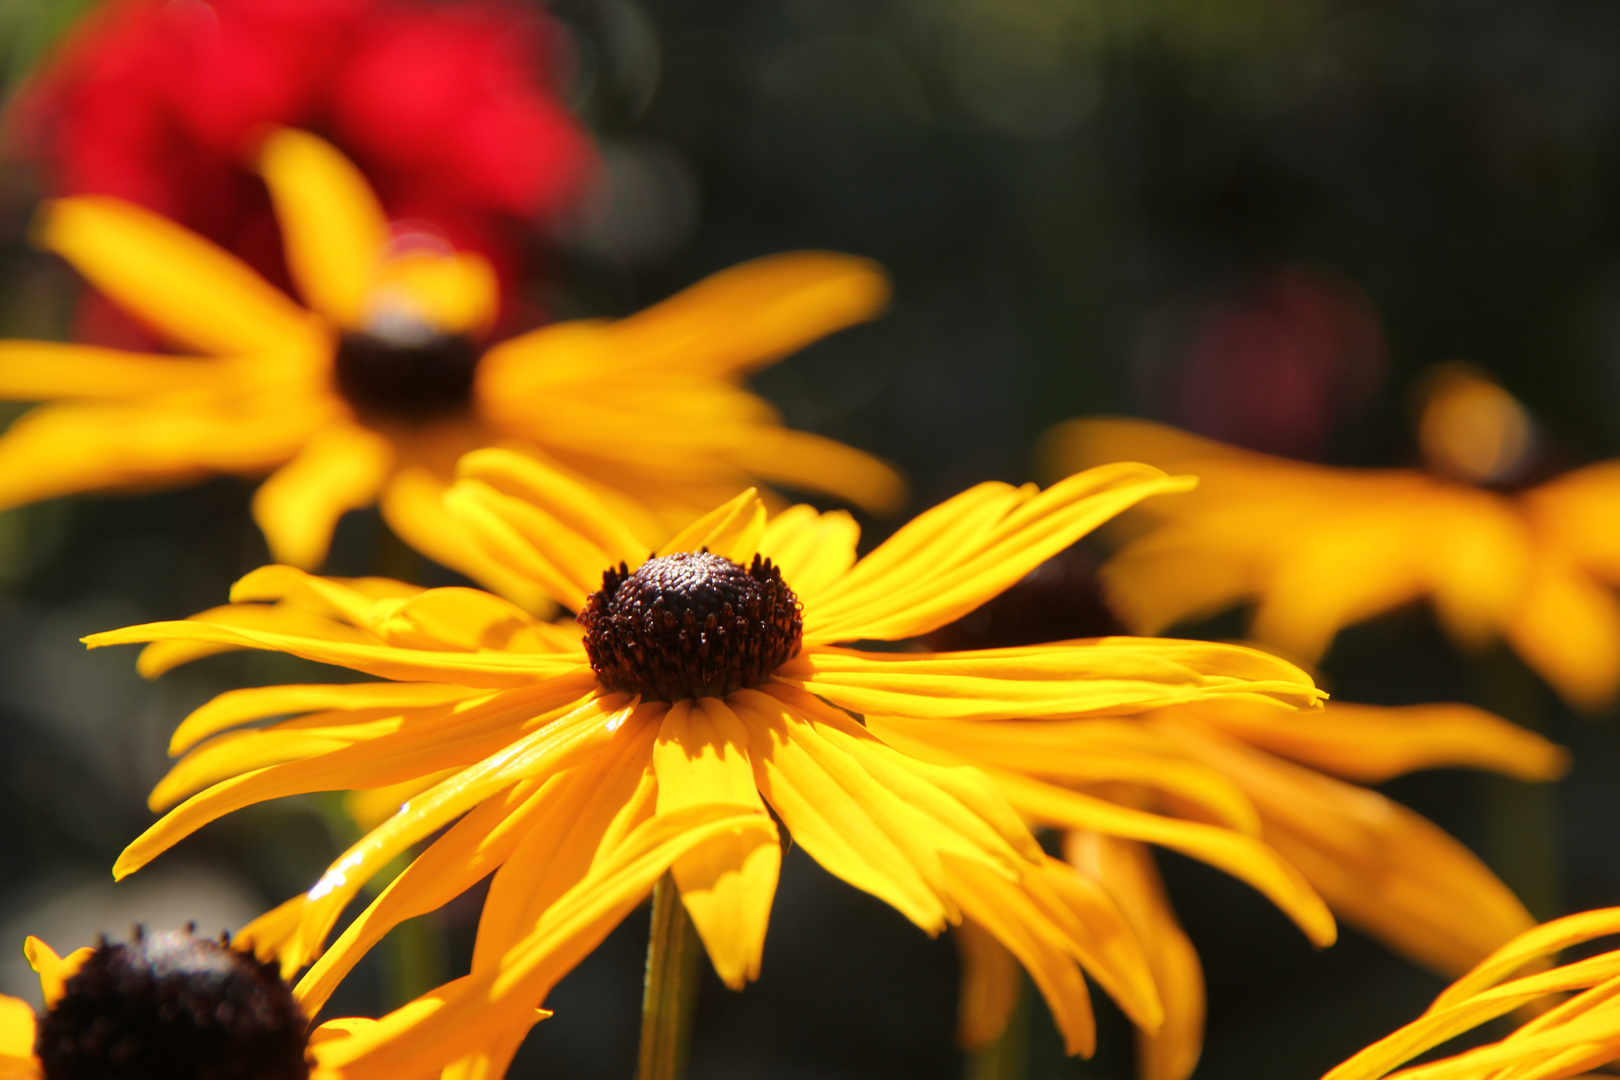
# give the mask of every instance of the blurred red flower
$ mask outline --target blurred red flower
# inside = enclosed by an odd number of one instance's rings
[[[458,247],[486,253],[509,281],[521,260],[521,241],[534,224],[576,195],[593,160],[589,140],[548,86],[561,51],[561,31],[534,6],[513,0],[472,0],[454,5],[415,0],[112,0],[81,24],[37,75],[10,119],[23,154],[41,164],[53,194],[112,194],[151,208],[221,243],[283,282],[278,236],[263,184],[243,166],[257,136],[272,125],[305,128],[328,137],[367,172],[393,218],[424,222]]]

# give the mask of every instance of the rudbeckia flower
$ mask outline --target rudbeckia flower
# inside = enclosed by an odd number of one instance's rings
[[[419,0],[211,0],[207,4],[141,0],[110,0],[79,22],[25,84],[9,115],[12,147],[43,166],[47,190],[53,195],[106,195],[126,199],[200,233],[279,281],[282,263],[270,201],[244,161],[263,131],[276,126],[323,131],[372,178],[392,218],[426,221],[463,249],[479,251],[507,277],[518,268],[521,246],[542,220],[577,198],[594,161],[589,139],[553,89],[558,58],[566,55],[566,33],[537,6],[508,0],[473,0],[450,5]]]
[[[1531,446],[1531,428],[1522,408],[1500,388],[1472,373],[1453,369],[1442,376],[1424,413],[1420,437],[1428,470],[1358,470],[1307,464],[1244,451],[1145,422],[1122,420],[1072,421],[1053,430],[1046,440],[1046,463],[1057,473],[1123,457],[1196,473],[1200,489],[1178,500],[1158,500],[1142,514],[1150,527],[1127,541],[1103,572],[1111,601],[1134,631],[1148,633],[1246,601],[1254,603],[1250,635],[1308,662],[1323,654],[1340,628],[1412,601],[1428,598],[1453,638],[1470,647],[1501,636],[1565,698],[1580,707],[1601,707],[1620,691],[1620,604],[1612,590],[1620,584],[1620,461],[1588,465],[1513,494],[1490,487],[1512,482]]]
[[[71,262],[96,286],[191,356],[149,356],[80,346],[15,341],[0,343],[0,397],[51,402],[25,414],[0,440],[0,507],[89,490],[185,482],[212,473],[271,474],[255,496],[254,512],[278,561],[310,568],[322,562],[339,516],[378,500],[384,518],[409,544],[527,605],[541,602],[533,584],[490,561],[442,508],[441,495],[458,455],[492,443],[521,448],[546,467],[591,484],[647,543],[654,543],[759,476],[837,495],[871,508],[890,507],[900,497],[899,479],[884,464],[830,440],[784,429],[770,406],[739,387],[742,376],[837,328],[871,317],[887,296],[884,278],[866,261],[829,254],[784,255],[737,266],[629,319],[561,323],[499,342],[486,341],[498,304],[494,278],[482,257],[433,247],[390,224],[363,177],[328,144],[308,134],[283,130],[266,141],[259,162],[279,212],[292,271],[309,309],[301,307],[226,252],[134,205],[102,197],[49,203],[38,225],[39,240]]]
[[[1324,1080],[1373,1080],[1391,1074],[1404,1080],[1554,1080],[1598,1069],[1620,1058],[1620,952],[1610,951],[1548,969],[1546,960],[1564,949],[1620,932],[1620,907],[1579,913],[1538,926],[1506,944],[1442,993],[1421,1017],[1364,1050],[1328,1073]],[[1473,1029],[1521,1008],[1535,1015],[1504,1038],[1464,1052],[1396,1071],[1402,1064]]]
[[[918,719],[866,714],[866,729],[901,751],[941,765],[972,763],[990,775],[1025,821],[1063,831],[1066,860],[1112,895],[1146,950],[1164,1009],[1165,1023],[1139,1032],[1138,1074],[1145,1080],[1185,1080],[1199,1059],[1205,997],[1199,960],[1170,906],[1147,844],[1167,847],[1227,869],[1221,844],[1232,835],[1256,836],[1286,859],[1339,916],[1432,970],[1455,977],[1535,922],[1520,902],[1467,848],[1418,814],[1353,781],[1372,784],[1421,768],[1465,766],[1488,769],[1529,781],[1555,778],[1568,766],[1565,752],[1529,731],[1467,705],[1432,705],[1396,708],[1336,704],[1302,715],[1244,699],[1210,700],[1069,721]],[[1017,999],[1017,969],[1011,957],[969,924],[963,944],[962,1040],[972,1049],[1001,1035]]]
[[[939,722],[988,722],[1015,715],[1058,721],[1226,697],[1307,708],[1321,696],[1301,670],[1258,651],[1222,644],[1121,638],[968,653],[881,652],[842,644],[912,639],[975,608],[1124,507],[1190,483],[1141,465],[1101,467],[1046,489],[983,483],[919,516],[859,560],[852,518],[795,506],[767,523],[765,505],[748,492],[710,513],[653,553],[585,491],[519,454],[491,449],[467,456],[448,501],[496,559],[579,614],[575,626],[541,623],[487,593],[447,588],[391,596],[277,566],[252,573],[234,589],[235,610],[95,635],[91,646],[148,641],[157,667],[215,647],[271,649],[364,672],[387,681],[233,690],[190,716],[174,735],[183,758],[153,794],[153,806],[174,808],[123,853],[114,872],[123,877],[205,824],[248,804],[295,793],[390,786],[409,801],[340,857],[312,889],[251,924],[242,934],[292,972],[314,959],[296,993],[314,1013],[358,957],[398,921],[437,907],[493,872],[469,976],[442,989],[432,1007],[398,1012],[340,1045],[326,1061],[352,1079],[424,1077],[461,1060],[499,1075],[550,987],[653,887],[659,863],[592,887],[637,829],[683,835],[682,815],[727,813],[731,832],[696,854],[665,861],[719,976],[734,988],[757,976],[780,860],[779,820],[795,842],[832,874],[888,903],[930,934],[969,918],[1020,959],[1045,994],[1072,1051],[1089,1051],[1094,1034],[1082,967],[1143,1027],[1157,1026],[1162,1010],[1137,938],[1105,891],[1042,851],[998,789],[977,768],[931,764],[888,745],[859,719],[873,713]],[[1298,873],[1256,837],[1212,824],[1166,826],[1274,899],[1320,943],[1333,938],[1331,915]],[[322,944],[342,911],[380,868],[448,825],[328,949]],[[1099,828],[1138,836],[1157,816],[1113,806]],[[263,730],[230,730],[253,720],[299,714]],[[570,887],[582,898],[566,913],[552,903]]]
[[[310,1070],[306,1054],[312,1036],[306,1018],[276,968],[229,944],[196,937],[191,930],[149,934],[137,927],[132,941],[81,948],[62,958],[38,938],[28,937],[24,951],[40,980],[45,1012],[39,1017],[29,1003],[0,995],[0,1080],[81,1080],[92,1077],[162,1077],[166,1080],[203,1080],[228,1076],[242,1080],[305,1080]],[[325,1027],[345,1033],[355,1021],[337,1019]]]

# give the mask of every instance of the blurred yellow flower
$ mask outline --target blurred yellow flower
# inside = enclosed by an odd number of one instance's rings
[[[40,342],[0,342],[0,397],[48,403],[23,416],[0,440],[0,507],[76,492],[187,482],[212,473],[271,474],[257,492],[253,509],[277,561],[312,568],[324,560],[334,525],[345,511],[378,502],[391,528],[417,549],[528,606],[541,602],[532,585],[484,557],[442,507],[441,495],[462,452],[506,444],[591,487],[650,546],[757,478],[835,495],[875,511],[895,507],[903,488],[887,465],[829,439],[785,429],[771,406],[740,388],[740,378],[841,327],[870,318],[887,300],[887,282],[866,260],[824,253],[788,254],[742,264],[625,320],[560,323],[484,347],[499,303],[496,281],[486,261],[390,223],[363,176],[333,148],[313,135],[283,130],[267,138],[258,163],[278,212],[289,268],[308,309],[302,308],[231,255],[162,218],[111,197],[68,198],[48,204],[36,225],[38,242],[67,258],[97,288],[189,356],[160,356]]]
[[[836,643],[909,639],[962,616],[1127,506],[1187,483],[1136,464],[1094,469],[1045,490],[984,483],[926,512],[857,561],[858,527],[848,515],[795,507],[768,522],[762,502],[747,493],[699,520],[653,555],[581,487],[517,454],[490,449],[467,456],[448,503],[500,563],[580,614],[577,626],[542,623],[478,590],[347,584],[273,566],[245,577],[227,610],[93,636],[91,646],[149,641],[150,671],[217,647],[272,649],[381,676],[387,682],[233,690],[193,713],[176,732],[172,749],[186,754],[152,794],[154,808],[178,805],[121,855],[114,872],[123,877],[206,823],[251,803],[300,792],[416,785],[400,809],[336,861],[314,888],[256,921],[242,935],[290,973],[313,960],[296,993],[312,1013],[364,952],[399,921],[438,907],[493,872],[470,975],[334,1047],[322,1061],[355,1079],[425,1077],[457,1062],[499,1076],[550,989],[670,869],[719,976],[734,988],[757,976],[780,860],[779,819],[797,844],[837,877],[886,901],[930,934],[969,918],[1020,959],[1046,995],[1071,1051],[1088,1052],[1095,1036],[1082,968],[1142,1027],[1157,1028],[1163,1011],[1138,940],[1108,892],[1042,851],[1000,791],[976,768],[931,764],[895,749],[859,722],[860,713],[973,724],[1016,715],[1056,721],[1223,697],[1311,707],[1321,695],[1298,668],[1254,650],[1217,644],[1125,638],[963,653],[868,652]],[[1244,832],[1112,806],[1097,828],[1137,836],[1155,828],[1260,886],[1320,943],[1333,940],[1333,917],[1302,878],[1258,838]],[[324,952],[337,917],[383,865],[448,826]],[[231,731],[243,723],[291,714],[270,728]]]
[[[1502,1040],[1393,1073],[1406,1080],[1554,1080],[1598,1069],[1620,1058],[1620,952],[1610,951],[1546,970],[1545,959],[1569,947],[1620,932],[1620,907],[1579,913],[1538,926],[1507,944],[1442,993],[1422,1016],[1329,1072],[1324,1080],[1375,1080],[1391,1073],[1402,1064],[1474,1028],[1525,1006],[1538,1013]]]
[[[988,773],[1026,821],[1064,831],[1067,860],[1114,897],[1147,953],[1166,1016],[1161,1028],[1139,1032],[1138,1072],[1142,1080],[1185,1080],[1199,1059],[1205,998],[1199,960],[1170,907],[1146,844],[1161,845],[1238,874],[1270,894],[1271,888],[1233,859],[1232,836],[1255,836],[1279,853],[1339,915],[1413,959],[1449,976],[1459,974],[1535,922],[1522,905],[1476,856],[1429,821],[1373,791],[1333,777],[1373,783],[1420,768],[1467,765],[1527,779],[1553,779],[1568,765],[1563,751],[1534,734],[1468,705],[1435,705],[1400,708],[1329,704],[1324,711],[1300,714],[1248,699],[1209,700],[1070,721],[912,719],[867,714],[867,729],[902,751],[939,764],[972,763]],[[973,1048],[1000,1036],[1016,1001],[1016,968],[1000,949],[971,930],[964,937],[963,1042]]]
[[[1510,479],[1530,446],[1529,423],[1518,403],[1498,387],[1464,370],[1452,369],[1440,378],[1423,416],[1419,439],[1430,471],[1342,469],[1272,458],[1144,422],[1106,419],[1067,422],[1047,434],[1044,462],[1056,475],[1115,459],[1140,460],[1200,476],[1199,489],[1181,499],[1156,501],[1140,515],[1152,526],[1129,539],[1103,571],[1111,602],[1136,632],[1153,633],[1186,618],[1216,613],[1242,601],[1254,602],[1250,635],[1308,663],[1323,655],[1340,628],[1412,601],[1428,597],[1448,631],[1463,645],[1478,645],[1500,635],[1569,702],[1592,709],[1612,700],[1620,688],[1620,605],[1611,589],[1620,585],[1620,460],[1589,465],[1513,495],[1477,485]]]

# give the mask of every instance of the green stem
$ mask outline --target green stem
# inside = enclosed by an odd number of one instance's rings
[[[647,958],[638,1073],[637,1080],[679,1080],[684,1075],[688,1045],[697,997],[701,943],[687,914],[672,876],[667,871],[655,888]]]
[[[965,1070],[966,1080],[1023,1080],[1028,1070],[1030,1031],[1030,995],[1021,973],[1017,1000],[1005,1029],[995,1041],[968,1055]]]

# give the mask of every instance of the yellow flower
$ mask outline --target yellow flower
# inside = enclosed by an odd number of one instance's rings
[[[858,528],[848,514],[793,507],[767,523],[765,506],[746,492],[688,528],[653,555],[585,491],[519,455],[490,449],[467,456],[449,502],[497,560],[580,614],[577,628],[542,623],[478,590],[358,587],[275,566],[251,574],[234,589],[235,610],[93,636],[91,646],[148,641],[166,665],[191,648],[268,648],[369,673],[389,682],[233,690],[194,713],[177,729],[173,749],[187,753],[153,794],[154,807],[175,807],[122,854],[114,873],[127,875],[191,832],[237,808],[286,794],[413,784],[418,793],[334,863],[312,890],[261,918],[243,934],[291,971],[314,959],[297,992],[313,1013],[364,951],[401,920],[439,906],[493,871],[470,974],[415,1011],[405,1010],[328,1050],[322,1062],[352,1078],[428,1076],[458,1061],[499,1074],[550,988],[670,869],[718,974],[734,988],[757,976],[781,856],[777,820],[827,871],[887,902],[930,934],[969,917],[1021,960],[1047,996],[1072,1051],[1088,1051],[1094,1035],[1082,967],[1143,1027],[1157,1027],[1162,1010],[1137,939],[1106,891],[1043,852],[995,786],[976,768],[934,765],[894,749],[860,722],[860,713],[975,723],[1016,715],[1059,720],[1225,697],[1310,706],[1321,696],[1301,670],[1258,651],[1220,644],[1123,638],[966,653],[874,652],[838,643],[908,639],[962,616],[1128,505],[1188,483],[1136,464],[1098,468],[1045,490],[984,483],[924,513],[857,561]],[[1320,942],[1333,938],[1332,916],[1299,875],[1253,835],[1115,807],[1113,820],[1131,836],[1157,822],[1266,890]],[[382,866],[449,825],[325,952],[322,945],[340,913]],[[266,729],[229,731],[247,721],[299,713]]]
[[[873,458],[825,438],[785,429],[771,406],[740,388],[741,377],[834,330],[871,317],[887,299],[882,273],[865,260],[824,253],[786,254],[740,265],[625,320],[560,323],[484,347],[499,301],[493,272],[477,255],[452,252],[389,222],[362,175],[330,145],[304,132],[280,131],[266,140],[258,165],[275,201],[291,274],[309,308],[302,308],[228,253],[160,217],[115,199],[91,196],[51,202],[38,221],[37,240],[69,260],[91,283],[189,356],[159,356],[39,342],[0,342],[0,397],[46,403],[21,418],[0,441],[0,508],[74,492],[186,482],[212,473],[271,474],[257,492],[253,510],[278,561],[310,568],[323,562],[335,523],[345,511],[378,502],[391,528],[424,553],[529,606],[540,602],[532,585],[492,564],[443,510],[441,495],[462,452],[502,444],[590,485],[651,545],[758,478],[836,495],[873,510],[891,508],[902,495],[897,475]]]
[[[1119,420],[1070,421],[1049,433],[1044,454],[1054,471],[1071,471],[1101,460],[1129,458],[1199,475],[1200,488],[1182,499],[1157,501],[1142,514],[1153,526],[1129,540],[1103,572],[1112,602],[1135,631],[1152,634],[1183,619],[1217,612],[1241,601],[1253,601],[1251,635],[1307,662],[1321,656],[1341,627],[1426,597],[1456,640],[1472,646],[1500,635],[1569,702],[1585,707],[1602,706],[1620,690],[1620,605],[1610,588],[1620,584],[1620,462],[1603,462],[1575,470],[1513,496],[1463,481],[1493,481],[1510,475],[1528,445],[1528,422],[1511,396],[1477,377],[1453,370],[1443,378],[1424,415],[1420,439],[1432,471],[1333,468],[1269,457],[1142,422]]]
[[[1539,1013],[1503,1039],[1448,1057],[1402,1070],[1394,1075],[1411,1080],[1555,1080],[1597,1069],[1620,1058],[1620,951],[1610,951],[1546,970],[1546,959],[1569,947],[1620,932],[1620,907],[1579,913],[1538,926],[1505,945],[1442,993],[1420,1018],[1365,1049],[1327,1074],[1325,1080],[1376,1080],[1415,1057],[1485,1023],[1521,1008]]]
[[[1065,854],[1072,865],[1104,887],[1122,909],[1146,952],[1164,1008],[1165,1024],[1139,1034],[1138,1071],[1143,1080],[1185,1080],[1196,1064],[1201,1046],[1204,996],[1198,956],[1174,916],[1146,844],[1161,844],[1240,875],[1269,893],[1267,880],[1248,875],[1222,846],[1234,835],[1259,837],[1292,865],[1336,913],[1418,962],[1454,977],[1535,922],[1520,902],[1473,854],[1426,819],[1370,790],[1333,777],[1375,783],[1418,768],[1467,765],[1528,779],[1552,779],[1567,767],[1565,752],[1532,733],[1468,705],[1434,705],[1398,708],[1329,704],[1324,711],[1298,715],[1247,699],[1218,699],[1074,721],[961,721],[866,715],[867,729],[903,752],[940,764],[975,763],[992,778],[1025,820],[1065,831]],[[1000,1035],[1016,1001],[1016,968],[1000,949],[970,929],[964,937],[963,1041],[972,1048]]]

